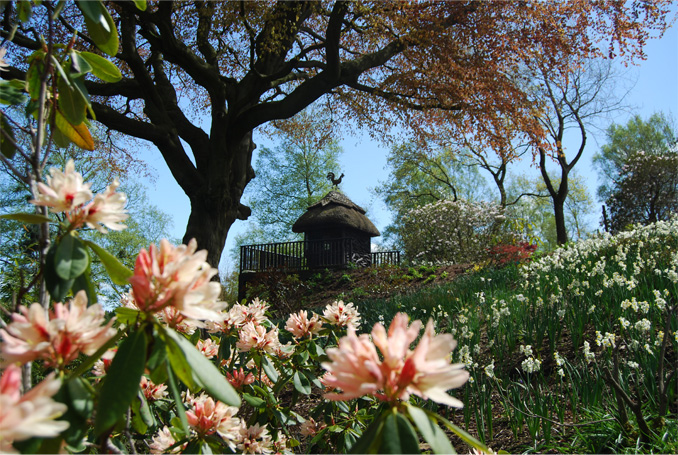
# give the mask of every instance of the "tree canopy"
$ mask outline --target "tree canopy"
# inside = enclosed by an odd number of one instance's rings
[[[669,116],[660,112],[655,112],[647,120],[643,120],[639,115],[635,115],[624,125],[613,123],[605,130],[607,142],[601,146],[601,150],[593,156],[594,166],[599,170],[599,178],[601,183],[597,190],[599,199],[604,200],[611,196],[615,183],[619,178],[628,159],[633,155],[641,151],[650,154],[662,154],[668,152],[678,141],[678,130]]]
[[[292,232],[292,225],[309,207],[325,195],[333,187],[327,176],[331,171],[338,176],[341,172],[339,157],[343,151],[333,134],[327,114],[317,109],[310,109],[301,112],[291,119],[275,123],[278,130],[274,137],[279,145],[273,148],[264,148],[258,152],[254,167],[257,177],[248,188],[245,198],[253,210],[253,220],[257,225],[257,229],[249,229],[246,235],[236,243],[262,243],[291,241],[298,236]]]
[[[644,43],[667,28],[669,1],[642,2],[590,1],[564,2],[321,2],[153,2],[144,10],[137,9],[134,2],[112,1],[107,4],[121,36],[106,41],[106,51],[113,55],[124,76],[117,82],[87,80],[84,85],[92,98],[92,114],[107,127],[155,144],[192,206],[184,240],[196,238],[200,247],[209,249],[209,261],[216,266],[232,222],[249,217],[250,209],[241,203],[242,193],[252,177],[252,130],[273,120],[288,118],[324,96],[335,105],[338,117],[347,117],[386,130],[399,122],[423,134],[444,121],[482,137],[489,130],[488,141],[504,143],[503,135],[497,133],[507,116],[521,129],[543,138],[543,128],[534,119],[535,109],[515,69],[539,56],[548,71],[566,74],[581,57],[641,57]],[[19,24],[14,3],[4,4],[1,37],[11,40],[9,66],[1,77],[26,79],[22,51],[40,49],[45,15],[51,14],[52,2],[42,2],[28,22]],[[59,18],[59,35],[74,37],[76,48],[96,52],[90,31],[76,6],[67,3]]]
[[[610,229],[614,232],[618,232],[633,224],[639,223],[645,225],[659,221],[666,221],[678,212],[678,150],[675,146],[666,152],[646,153],[642,150],[631,154],[627,157],[620,171],[619,177],[615,181],[606,203],[610,210]]]

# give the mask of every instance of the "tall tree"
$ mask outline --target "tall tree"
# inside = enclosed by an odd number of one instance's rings
[[[274,148],[263,148],[258,154],[254,168],[257,176],[247,191],[246,199],[253,210],[253,220],[260,229],[251,230],[238,242],[261,243],[289,241],[297,237],[290,228],[308,207],[319,200],[333,187],[327,176],[331,171],[339,176],[341,172],[339,157],[343,151],[335,138],[329,116],[318,109],[310,109],[301,112],[289,120],[276,122],[277,133],[273,136],[279,144]]]
[[[507,189],[507,197],[518,202],[507,207],[506,213],[510,228],[524,235],[529,241],[540,244],[543,249],[551,250],[558,245],[554,212],[551,198],[542,177],[529,178],[522,174],[511,179]],[[564,207],[565,222],[568,238],[579,240],[587,237],[591,231],[590,218],[593,214],[594,207],[592,198],[582,176],[575,169],[569,174],[568,195]],[[555,180],[554,185],[558,186],[559,182]]]
[[[565,76],[550,72],[540,65],[534,74],[539,84],[534,91],[536,99],[543,107],[543,113],[538,117],[547,133],[545,140],[536,145],[539,169],[544,183],[552,201],[557,240],[558,244],[565,244],[569,238],[566,225],[565,210],[566,201],[569,193],[570,173],[582,157],[587,146],[589,131],[601,117],[621,108],[621,98],[614,96],[612,92],[620,78],[609,61],[588,60],[579,65],[577,69]],[[575,149],[574,153],[568,153],[564,144],[567,139],[571,139]],[[555,171],[549,171],[546,165],[554,161],[557,167]],[[579,139],[565,137],[570,128]]]
[[[388,127],[399,121],[417,130],[451,120],[464,130],[481,121],[499,124],[507,115],[525,129],[540,135],[528,95],[512,76],[514,68],[529,60],[537,50],[547,55],[547,66],[562,69],[572,57],[617,54],[623,56],[639,56],[647,39],[667,28],[669,0],[627,3],[614,1],[592,2],[584,0],[569,2],[375,2],[152,2],[144,12],[136,9],[134,2],[116,1],[107,2],[120,31],[120,47],[115,57],[125,76],[118,82],[87,81],[84,86],[95,99],[91,105],[98,121],[113,129],[155,144],[178,183],[190,199],[191,210],[184,240],[195,237],[200,247],[208,249],[210,263],[217,265],[229,230],[235,219],[247,219],[251,210],[241,203],[243,191],[254,175],[252,167],[252,130],[276,119],[289,118],[326,94],[343,107],[341,111],[365,124]],[[20,55],[22,49],[41,49],[41,27],[53,4],[46,0],[27,24],[17,23],[18,14],[11,3],[5,5],[1,36],[12,41],[9,55]],[[76,7],[68,3],[60,16],[60,33],[75,37],[77,48],[92,49],[92,40]],[[24,65],[15,60],[1,77],[25,79]],[[209,127],[202,129],[196,112],[206,111]]]
[[[618,182],[624,167],[629,157],[641,151],[650,154],[662,154],[670,151],[678,141],[678,129],[670,117],[663,113],[657,112],[651,115],[648,120],[644,120],[638,115],[634,116],[624,125],[613,123],[605,130],[607,141],[593,157],[594,166],[598,169],[601,183],[597,191],[599,199],[605,201],[610,197],[616,182]]]

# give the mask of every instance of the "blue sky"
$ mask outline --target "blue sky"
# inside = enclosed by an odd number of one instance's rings
[[[652,113],[661,111],[672,115],[674,120],[678,122],[678,28],[674,26],[660,39],[651,40],[646,47],[647,59],[629,67],[627,77],[635,84],[625,99],[625,104],[632,106],[631,110],[616,113],[610,120],[623,125],[635,114],[647,119]],[[386,208],[370,190],[388,177],[388,172],[385,167],[388,150],[383,144],[371,139],[367,133],[358,131],[357,135],[347,137],[341,141],[344,151],[340,162],[346,175],[341,186],[343,192],[359,205],[367,209],[368,215],[380,231],[390,223],[390,215]],[[183,237],[190,209],[189,200],[172,177],[159,153],[151,146],[142,157],[157,170],[157,189],[151,193],[151,201],[164,211],[174,218],[173,236],[179,238]],[[589,141],[584,158],[575,168],[587,179],[589,189],[593,195],[597,185],[595,172],[591,165],[591,159],[604,141],[604,134],[593,131],[593,140]],[[246,231],[248,222],[237,221],[231,229],[220,267],[222,271],[233,270],[234,265],[230,265],[227,256],[236,233]],[[536,175],[537,169],[530,167],[529,159],[519,164],[519,171]],[[255,138],[260,147],[265,144]]]

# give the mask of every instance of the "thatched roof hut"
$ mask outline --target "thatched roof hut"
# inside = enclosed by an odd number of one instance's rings
[[[380,236],[380,232],[365,215],[365,210],[353,202],[345,195],[336,191],[331,191],[318,202],[310,206],[304,214],[291,226],[294,233],[305,233],[308,240],[323,238],[353,237],[355,233],[361,233],[360,237],[369,236],[366,238]]]

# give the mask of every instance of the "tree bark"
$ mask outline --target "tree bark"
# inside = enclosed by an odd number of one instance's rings
[[[250,164],[253,151],[255,148],[250,131],[245,137],[236,142],[226,142],[226,148],[217,160],[217,154],[211,154],[212,159],[210,164],[213,168],[204,173],[207,177],[198,188],[184,188],[191,204],[191,211],[182,243],[186,244],[192,239],[196,239],[199,249],[208,249],[208,261],[214,268],[218,266],[230,228],[237,219],[244,220],[248,218],[251,210],[240,202],[245,186],[254,176],[254,172]]]
[[[568,242],[568,235],[566,225],[564,207],[567,194],[567,187],[564,191],[560,191],[552,198],[554,207],[555,227],[556,225],[557,244],[562,245]]]

